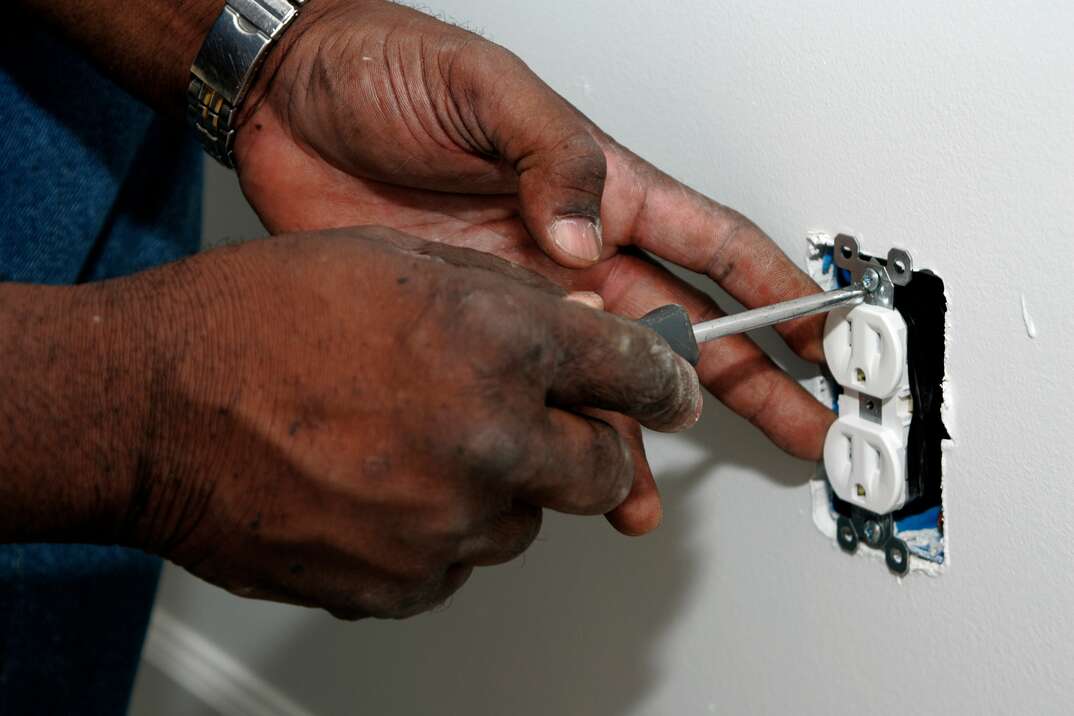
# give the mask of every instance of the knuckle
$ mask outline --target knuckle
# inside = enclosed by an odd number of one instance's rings
[[[539,507],[534,507],[532,513],[522,520],[522,529],[517,541],[517,554],[521,554],[532,545],[540,533],[543,523],[543,512]]]
[[[508,417],[502,417],[498,419],[488,419],[474,422],[456,445],[456,454],[465,471],[478,477],[490,480],[505,480],[514,476],[530,459],[529,440],[515,419]]]
[[[432,605],[427,604],[424,595],[410,592],[393,595],[387,595],[373,601],[368,611],[369,616],[378,619],[405,619],[428,610]]]
[[[480,524],[484,516],[484,509],[475,500],[467,499],[462,496],[457,496],[437,508],[433,513],[423,520],[424,530],[436,543],[443,545],[446,550],[456,545],[473,532],[476,525]]]
[[[542,510],[536,507],[527,506],[518,506],[511,516],[498,520],[492,531],[491,540],[498,545],[501,551],[501,561],[505,562],[513,560],[525,552],[532,544],[539,535],[543,520]]]
[[[778,407],[777,399],[779,395],[780,382],[775,374],[770,374],[768,377],[758,382],[756,393],[752,397],[751,403],[748,408],[743,411],[743,417],[752,424],[763,429],[767,425],[772,414]]]
[[[422,570],[420,576],[416,571],[413,575],[402,573],[394,575],[392,579],[375,590],[366,591],[361,600],[363,606],[362,611],[370,617],[381,619],[404,619],[426,611],[435,605],[444,569],[434,571]]]
[[[475,36],[455,50],[465,61],[480,69],[494,69],[501,72],[503,69],[514,70],[528,67],[520,57],[504,47],[480,37]]]
[[[579,192],[599,196],[607,177],[607,161],[602,149],[592,135],[584,127],[568,132],[555,148],[555,158],[551,171],[555,177],[567,183],[572,188]]]
[[[592,479],[600,486],[594,493],[593,511],[603,513],[611,510],[623,502],[629,494],[633,480],[633,459],[628,446],[612,426],[606,425],[601,428],[606,434],[605,439],[595,441],[593,453],[594,474]]]
[[[443,570],[445,561],[438,548],[413,555],[398,564],[397,568],[393,570],[393,580],[400,588],[410,592],[418,592],[437,574]]]
[[[475,534],[460,554],[460,558],[466,563],[482,566],[498,565],[511,561],[526,551],[539,534],[542,523],[542,513],[541,508],[527,504],[514,502],[498,513]]]
[[[371,616],[366,610],[362,608],[347,606],[341,607],[331,607],[326,609],[332,616],[339,620],[352,622],[361,620]]]
[[[557,510],[573,514],[594,515],[607,512],[625,500],[632,486],[634,472],[632,455],[628,444],[610,424],[594,418],[589,420],[592,434],[576,463],[567,466],[569,479],[558,478],[553,483],[557,492],[548,500]]]
[[[646,336],[643,343],[639,348],[637,356],[640,374],[637,386],[637,394],[639,402],[658,411],[664,409],[677,407],[676,400],[681,392],[682,377],[677,356],[663,341],[654,336],[650,337]]]
[[[435,571],[419,582],[407,586],[388,607],[385,613],[387,618],[404,619],[433,609],[443,603],[469,579],[470,570],[454,564],[440,564]]]
[[[436,606],[439,601],[436,597],[435,591],[430,588],[418,593],[414,593],[396,603],[388,613],[387,618],[399,620],[412,617],[430,610]]]
[[[446,571],[441,589],[440,601],[444,601],[466,584],[472,575],[474,568],[473,566],[460,563],[453,563]]]
[[[475,279],[449,308],[453,314],[453,319],[462,330],[461,335],[472,341],[476,337],[480,341],[474,348],[472,359],[487,364],[498,364],[501,351],[514,352],[512,348],[524,338],[525,333],[504,318],[504,312],[521,309],[524,301],[512,291],[505,291],[503,286],[486,285]]]
[[[545,291],[538,292],[516,280],[481,281],[474,270],[474,279],[466,290],[460,291],[455,299],[446,308],[452,325],[456,327],[454,334],[467,342],[467,351],[460,351],[460,359],[469,361],[473,373],[478,379],[525,375],[524,370],[535,369],[550,362],[549,333],[546,320],[540,320],[540,298],[547,298]],[[519,315],[535,316],[533,320],[524,321],[517,320]]]
[[[454,293],[455,300],[450,308],[457,316],[459,321],[468,326],[472,323],[485,327],[490,317],[503,310],[503,301],[512,301],[513,297],[503,294],[490,285],[483,285],[474,281],[470,281],[465,288],[461,288]],[[453,282],[457,281],[457,276],[448,276],[449,281]]]
[[[449,60],[440,64],[444,67],[442,71],[448,86],[461,90],[462,97],[466,98],[472,111],[474,104],[484,101],[498,102],[503,101],[509,88],[521,78],[529,79],[535,77],[529,67],[520,57],[504,47],[475,35],[465,39],[461,44],[452,44],[444,50]]]
[[[739,254],[738,247],[742,241],[759,233],[758,227],[747,217],[735,210],[725,207],[721,207],[719,222],[704,273],[710,276],[719,284],[735,270],[735,257]]]

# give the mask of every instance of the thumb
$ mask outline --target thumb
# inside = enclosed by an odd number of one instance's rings
[[[539,245],[552,259],[569,268],[585,268],[599,260],[603,249],[601,217],[601,203],[606,175],[606,160],[602,150],[585,126],[567,127],[566,133],[554,131],[544,125],[543,133],[533,135],[531,145],[514,163],[519,176],[519,193],[522,220]],[[540,127],[542,122],[533,122]]]
[[[546,254],[567,268],[585,268],[599,261],[602,252],[601,203],[607,171],[606,159],[589,120],[539,79],[517,58],[494,46],[485,45],[496,61],[480,62],[474,83],[477,89],[466,94],[475,108],[478,121],[498,155],[512,167],[517,175],[521,217],[527,229]]]

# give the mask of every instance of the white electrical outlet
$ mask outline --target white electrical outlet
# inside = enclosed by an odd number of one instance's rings
[[[941,416],[946,379],[943,374],[944,324],[947,307],[942,280],[931,271],[916,271],[912,256],[905,249],[893,247],[883,256],[862,253],[854,236],[813,233],[808,238],[810,276],[826,291],[841,287],[865,289],[862,305],[830,311],[826,322],[823,345],[831,374],[815,381],[813,394],[828,405],[838,395],[838,417],[826,437],[821,468],[812,482],[814,522],[846,552],[880,555],[891,572],[902,577],[914,568],[938,574],[944,564],[946,546],[942,498],[942,448],[948,434]],[[915,352],[910,357],[908,340],[913,341]],[[913,425],[914,442],[909,441]]]
[[[904,320],[896,309],[862,303],[852,308],[832,311],[826,320],[823,347],[833,377],[845,389],[839,400],[839,418],[828,431],[824,447],[824,465],[833,490],[841,500],[882,516],[902,507],[907,501],[906,445],[912,412],[907,373],[907,328]]]
[[[907,501],[906,462],[906,444],[911,416],[910,392],[904,389],[899,395],[884,401],[847,389],[839,398],[839,418],[830,429],[825,440],[823,458],[828,478],[834,492],[845,501],[877,514],[887,514],[902,507]]]
[[[906,380],[907,344],[907,328],[904,320],[898,311],[874,305],[863,304],[850,308],[837,309],[829,313],[825,324],[823,350],[834,379],[843,386],[882,399],[892,396]]]

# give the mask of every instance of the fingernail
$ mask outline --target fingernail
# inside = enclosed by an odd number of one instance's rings
[[[583,291],[572,292],[566,296],[566,300],[580,303],[594,309],[604,311],[604,302],[602,297],[597,292]]]
[[[581,218],[558,219],[551,227],[551,235],[556,246],[566,253],[576,258],[586,261],[595,261],[600,258],[602,243],[600,228],[592,220]]]
[[[692,413],[686,416],[681,424],[676,427],[676,431],[684,430],[694,426],[700,418],[704,407],[704,396],[694,367],[689,364],[686,360],[678,356],[680,370],[693,399],[693,409]]]

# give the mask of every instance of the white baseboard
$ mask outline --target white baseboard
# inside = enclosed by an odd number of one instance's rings
[[[315,716],[207,639],[159,607],[153,614],[142,658],[192,695],[223,716]]]

